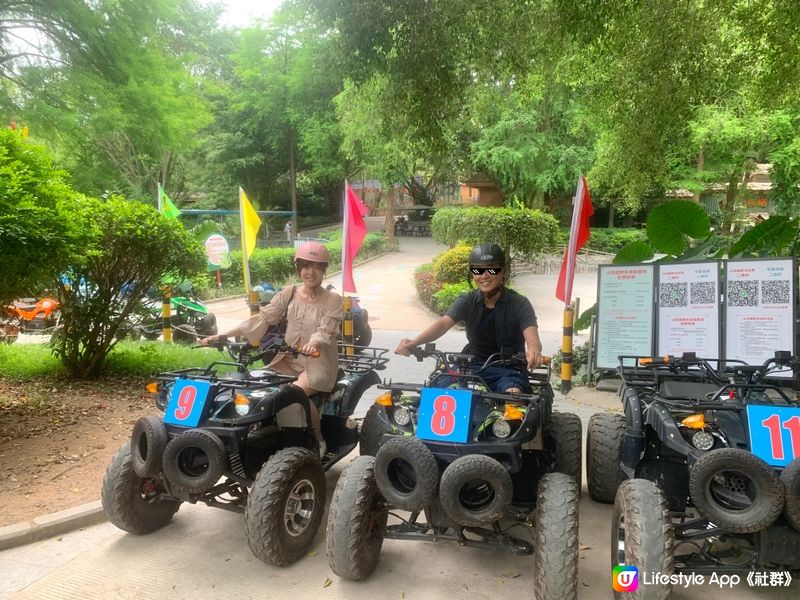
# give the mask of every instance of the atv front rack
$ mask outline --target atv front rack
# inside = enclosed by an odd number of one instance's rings
[[[390,351],[387,349],[353,346],[355,354],[348,354],[345,352],[339,352],[338,357],[339,366],[347,373],[357,375],[366,373],[375,370],[383,370],[390,359],[384,355]]]

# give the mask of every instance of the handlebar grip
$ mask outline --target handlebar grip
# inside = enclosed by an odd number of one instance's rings
[[[552,359],[551,356],[547,356],[543,355],[542,358],[541,365],[544,366],[548,365],[550,364]]]
[[[640,366],[658,366],[669,365],[672,361],[670,356],[664,356],[662,357],[651,357],[641,358],[639,361]]]

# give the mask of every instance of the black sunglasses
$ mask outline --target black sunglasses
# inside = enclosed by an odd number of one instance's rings
[[[481,275],[487,272],[491,275],[498,275],[502,271],[502,267],[481,268],[477,267],[471,267],[470,270],[473,275]]]

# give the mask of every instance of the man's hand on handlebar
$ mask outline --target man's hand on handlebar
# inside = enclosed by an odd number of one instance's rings
[[[540,350],[536,348],[528,348],[525,355],[527,363],[527,369],[532,370],[545,363],[544,358]]]
[[[405,338],[401,339],[395,351],[396,354],[402,355],[407,357],[411,356],[411,350],[417,346],[412,339]]]

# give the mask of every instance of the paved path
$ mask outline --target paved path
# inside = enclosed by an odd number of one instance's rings
[[[263,565],[248,551],[242,516],[202,506],[184,505],[169,526],[149,536],[127,535],[107,523],[52,539],[0,552],[0,598],[29,599],[98,599],[135,598],[212,599],[228,597],[304,600],[309,599],[469,599],[534,598],[532,558],[448,545],[386,540],[376,572],[365,583],[343,582],[330,571],[325,556],[323,527],[309,555],[288,569]],[[357,267],[354,277],[374,330],[373,347],[393,348],[401,337],[412,335],[436,317],[418,304],[411,282],[415,266],[432,259],[443,248],[428,238],[400,238],[401,250]],[[591,501],[584,487],[580,508],[581,555],[578,588],[580,600],[611,599],[609,545],[611,507]],[[546,353],[554,353],[560,345],[561,305],[553,296],[555,276],[520,275],[513,285],[531,298],[537,312]],[[674,599],[733,600],[763,598],[786,600],[800,596],[798,585],[790,589],[752,590],[742,582],[731,591],[708,585],[673,592]],[[616,395],[577,387],[567,398],[558,395],[556,409],[578,413],[584,424],[597,410],[618,410]],[[393,356],[382,376],[392,380],[419,381],[430,371],[431,362]],[[222,328],[248,315],[241,298],[213,305]],[[575,288],[584,309],[594,303],[595,275],[578,275]],[[458,350],[465,342],[463,331],[451,330],[437,344],[444,350]],[[366,393],[355,416],[362,416],[378,391],[375,387]],[[328,474],[329,495],[341,470],[340,464]],[[525,538],[530,532],[519,528],[514,533]]]

